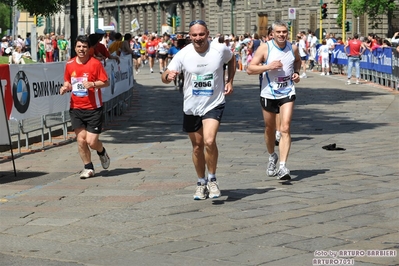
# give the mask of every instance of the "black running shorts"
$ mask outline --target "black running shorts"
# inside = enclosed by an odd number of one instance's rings
[[[296,97],[297,96],[293,95],[280,99],[268,99],[261,97],[260,98],[260,102],[263,109],[269,112],[276,113],[280,113],[280,107],[284,104],[286,103],[295,101]]]

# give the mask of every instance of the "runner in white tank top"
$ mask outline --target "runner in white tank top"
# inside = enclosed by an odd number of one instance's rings
[[[277,180],[291,180],[290,172],[286,165],[291,144],[291,139],[290,130],[295,98],[296,99],[294,82],[296,83],[300,81],[299,73],[301,66],[301,59],[296,45],[292,45],[287,41],[288,33],[288,27],[286,23],[281,21],[277,21],[272,24],[273,34],[273,40],[261,45],[257,50],[246,72],[250,75],[257,75],[262,74],[261,85],[261,99],[262,110],[265,126],[265,131],[264,135],[269,157],[267,168],[267,176],[277,176]],[[281,134],[281,139],[279,144],[280,166],[278,172],[276,165],[278,161],[278,155],[274,152],[275,146],[276,118],[276,114],[280,114],[280,122],[279,126]]]
[[[274,69],[269,71],[263,72],[261,87],[261,97],[269,99],[279,99],[284,98],[288,96],[295,95],[295,88],[294,83],[292,80],[292,75],[294,71],[294,64],[295,56],[292,49],[292,45],[288,42],[286,42],[285,48],[281,48],[275,44],[274,40],[269,40],[266,44],[268,47],[268,56],[265,63],[266,65],[278,59],[282,64],[282,68]]]

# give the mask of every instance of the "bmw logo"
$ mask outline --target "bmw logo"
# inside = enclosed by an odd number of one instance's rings
[[[19,71],[16,75],[13,81],[13,95],[14,105],[17,110],[21,113],[25,113],[27,110],[29,106],[30,100],[30,88],[28,79],[24,71]]]

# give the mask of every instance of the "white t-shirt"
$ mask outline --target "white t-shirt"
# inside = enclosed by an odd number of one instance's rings
[[[329,58],[329,49],[327,45],[323,45],[319,47],[319,53],[322,58]]]
[[[307,55],[306,51],[305,53],[306,47],[306,43],[304,39],[302,38],[299,42],[298,48],[299,50],[300,57],[306,57]]]
[[[295,56],[292,49],[292,45],[288,42],[286,42],[286,46],[282,49],[274,44],[273,40],[266,42],[268,46],[268,56],[265,64],[268,64],[276,60],[280,60],[284,68],[267,71],[262,74],[261,89],[260,96],[264,98],[271,99],[279,99],[294,95],[295,95],[295,88],[294,83],[291,78],[294,71],[294,66]]]
[[[329,53],[333,53],[332,52],[335,46],[335,44],[332,38],[328,38],[330,39],[327,39],[326,45],[327,45],[329,49]]]
[[[168,69],[174,71],[183,72],[184,76],[184,85],[183,89],[184,97],[183,110],[185,114],[189,115],[202,116],[219,105],[225,103],[223,65],[228,63],[231,59],[233,55],[226,45],[213,42],[210,42],[208,50],[201,54],[195,51],[193,44],[190,44],[185,47],[176,54],[168,65]]]

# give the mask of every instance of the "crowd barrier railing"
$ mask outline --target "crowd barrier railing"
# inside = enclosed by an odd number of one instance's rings
[[[366,50],[361,57],[360,64],[360,78],[383,86],[398,90],[399,88],[399,53],[396,49],[396,47],[384,47],[382,48],[377,48],[372,51]],[[344,45],[336,45],[332,55],[331,61],[333,65],[342,66],[343,71],[347,73],[348,58],[344,50]],[[354,75],[355,68],[352,69]]]
[[[46,138],[50,143],[54,143],[52,138],[55,130],[62,130],[63,140],[67,140],[68,130],[70,126],[69,105],[69,95],[59,95],[59,88],[63,82],[63,75],[64,63],[62,63],[62,74],[50,80],[54,75],[47,73],[39,78],[33,73],[40,73],[43,68],[51,69],[50,64],[59,70],[59,63],[49,63],[47,64],[34,64],[24,68],[25,66],[10,65],[8,71],[1,71],[0,79],[7,81],[3,84],[10,84],[3,89],[4,93],[4,102],[6,109],[10,136],[14,145],[16,144],[18,149],[18,153],[21,153],[21,135],[25,135],[25,147],[29,150],[30,142],[33,136],[40,137],[41,143],[41,147],[44,148]],[[119,59],[121,59],[120,65],[113,60],[108,60],[105,68],[107,72],[111,83],[109,87],[102,89],[104,116],[104,125],[106,125],[125,112],[132,104],[134,81],[132,60],[130,55]],[[11,95],[18,94],[21,99],[25,97],[25,101],[30,101],[30,105],[26,108],[17,102],[17,98]],[[21,86],[19,79],[22,79],[26,83]],[[64,110],[52,112],[58,108],[64,109]],[[1,70],[5,69],[5,66],[1,65]],[[3,73],[9,73],[8,77]],[[56,84],[52,88],[51,84]]]

